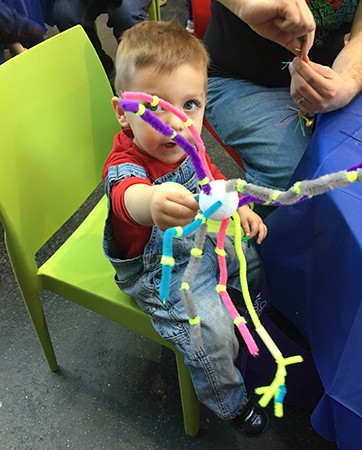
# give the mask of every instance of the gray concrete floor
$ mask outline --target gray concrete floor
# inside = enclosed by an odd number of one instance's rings
[[[1,228],[0,230],[0,450],[27,450],[74,449],[78,450],[149,449],[184,449],[305,450],[336,450],[335,445],[324,440],[315,433],[309,424],[310,412],[286,406],[284,419],[275,419],[270,408],[271,426],[267,433],[259,439],[249,439],[240,435],[205,408],[201,406],[201,431],[195,439],[184,434],[175,362],[171,352],[108,320],[54,295],[44,294],[43,300],[46,317],[61,370],[56,373],[50,372],[39,345],[20,295],[7,258]],[[231,178],[240,176],[241,172],[206,132],[203,137],[213,160]],[[162,10],[164,20],[176,16],[183,24],[186,20],[187,10],[182,0],[169,0]],[[99,19],[99,32],[109,53],[114,55],[116,45],[112,34],[104,27],[105,17]]]

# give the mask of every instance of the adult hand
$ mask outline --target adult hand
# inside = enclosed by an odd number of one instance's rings
[[[13,42],[15,43],[10,43],[9,42],[8,47],[14,55],[20,54],[21,53],[27,50],[22,44],[18,42]]]
[[[255,31],[262,36],[279,44],[287,48],[294,54],[305,58],[313,44],[316,25],[312,14],[305,0],[218,0],[232,11],[245,22]]]
[[[300,58],[296,57],[289,66],[289,70],[292,78],[290,92],[294,100],[302,110],[312,115],[318,113],[332,111],[340,108],[348,104],[353,97],[352,90],[349,85],[348,81],[343,79],[337,72],[330,67],[311,62],[308,58],[304,61]]]

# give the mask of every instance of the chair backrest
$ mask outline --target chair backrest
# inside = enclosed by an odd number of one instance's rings
[[[211,0],[192,0],[192,9],[194,29],[194,35],[200,39],[202,39],[206,30],[208,24],[211,16],[211,12],[210,8]]]
[[[6,241],[13,265],[18,261],[21,268],[28,266],[29,273],[16,274],[19,284],[25,283],[35,270],[34,255],[80,206],[101,181],[101,170],[106,157],[111,148],[113,136],[119,128],[111,106],[112,90],[103,68],[86,34],[79,25],[51,38],[6,62],[0,66],[0,110],[1,122],[0,145],[0,218],[4,225]]]

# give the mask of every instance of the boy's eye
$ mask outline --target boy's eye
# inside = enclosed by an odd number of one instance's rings
[[[159,105],[151,105],[150,103],[146,103],[148,104],[144,104],[146,105],[144,106],[152,112],[160,112],[162,111],[162,107]]]
[[[200,102],[196,100],[187,100],[184,105],[184,109],[188,111],[192,111],[200,107]]]

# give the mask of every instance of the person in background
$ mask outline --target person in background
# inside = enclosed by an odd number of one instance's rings
[[[44,30],[41,25],[22,14],[21,14],[15,9],[0,1],[0,63],[5,62],[5,55],[4,50],[9,49],[10,53],[13,55],[20,53],[26,49],[43,41]]]
[[[355,0],[326,1],[322,0],[268,0],[261,2],[257,0],[212,0],[211,6],[212,14],[204,39],[211,58],[209,73],[208,94],[205,115],[208,121],[224,143],[239,153],[245,166],[247,181],[268,187],[285,189],[309,142],[311,127],[307,127],[308,120],[317,114],[335,110],[347,105],[362,89],[362,3]],[[349,43],[345,46],[344,37],[347,32],[351,32]],[[298,126],[298,117],[301,121],[302,128]]]
[[[188,9],[188,17],[186,25],[186,30],[191,33],[193,34],[194,32],[193,16],[192,7],[192,1],[190,0],[186,0],[186,5]]]
[[[267,414],[249,398],[237,360],[240,348],[232,319],[215,288],[218,283],[219,274],[215,235],[207,235],[197,276],[191,285],[201,323],[201,342],[198,346],[191,338],[192,325],[182,300],[181,280],[195,243],[192,235],[179,237],[173,241],[173,254],[174,260],[169,298],[165,304],[159,297],[163,233],[168,227],[185,226],[192,222],[199,208],[195,195],[200,191],[191,158],[171,139],[160,134],[137,115],[122,111],[119,101],[124,91],[140,91],[164,99],[186,114],[200,134],[206,98],[208,54],[201,43],[175,20],[170,22],[146,21],[136,25],[124,33],[117,52],[115,88],[118,95],[112,99],[113,108],[122,129],[114,138],[114,146],[105,163],[102,175],[109,201],[109,213],[104,230],[104,251],[116,270],[115,281],[122,291],[133,297],[144,312],[148,314],[157,332],[165,339],[173,343],[184,356],[199,400],[223,419],[231,422],[236,429],[249,436],[259,436],[268,428]],[[247,206],[238,209],[244,233],[260,244],[268,232],[261,218]],[[245,251],[248,262],[248,280],[253,299],[263,286],[263,273],[256,249],[252,246]],[[142,103],[155,115],[195,146],[192,135],[180,119],[156,104]],[[232,239],[228,237],[225,246],[228,270],[228,283],[239,292],[239,302],[243,299],[240,292],[239,265]],[[225,179],[221,172],[206,157],[214,179]]]
[[[111,80],[114,76],[114,63],[112,58],[104,51],[95,26],[95,21],[98,16],[103,13],[108,13],[108,19],[107,26],[113,29],[113,33],[117,41],[119,42],[124,31],[137,23],[147,19],[147,10],[150,0],[54,0],[53,17],[54,23],[58,27],[59,31],[63,31],[77,24],[82,25],[91,41],[100,59],[107,74]]]

